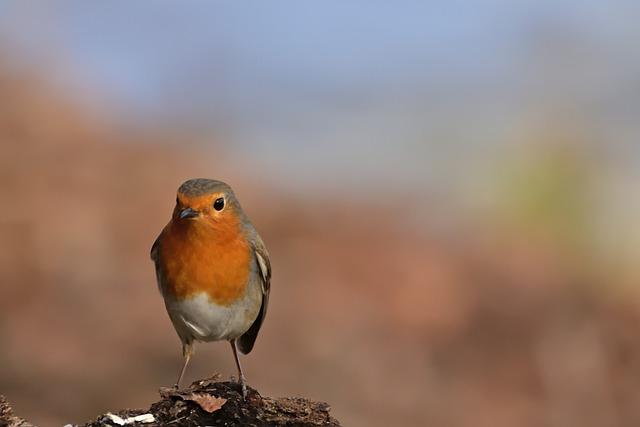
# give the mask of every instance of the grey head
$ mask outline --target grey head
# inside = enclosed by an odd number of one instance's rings
[[[216,192],[231,194],[233,195],[233,191],[229,185],[221,181],[203,178],[196,178],[185,181],[178,189],[178,193],[188,197],[197,197]]]

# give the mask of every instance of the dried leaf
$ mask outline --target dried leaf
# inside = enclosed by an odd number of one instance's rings
[[[192,401],[197,403],[201,408],[207,412],[211,413],[216,411],[220,409],[226,403],[227,399],[221,398],[216,397],[208,394],[200,393],[192,393],[183,397],[184,399]]]

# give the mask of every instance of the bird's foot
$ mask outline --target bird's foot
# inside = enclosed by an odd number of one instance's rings
[[[244,400],[245,399],[246,400],[248,393],[247,387],[246,384],[246,380],[244,376],[242,375],[240,375],[237,381],[237,382],[241,387],[242,395]]]
[[[238,378],[236,378],[233,374],[230,378],[232,382],[234,382],[240,385],[243,398],[245,401],[248,395],[248,389],[246,385],[246,380],[244,376],[242,375]]]

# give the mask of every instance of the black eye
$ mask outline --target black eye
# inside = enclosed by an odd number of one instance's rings
[[[216,199],[213,205],[213,206],[216,211],[221,211],[224,207],[224,198],[220,198]]]

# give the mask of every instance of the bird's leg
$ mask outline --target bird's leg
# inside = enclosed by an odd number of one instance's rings
[[[239,382],[241,386],[243,398],[247,398],[247,390],[245,382],[245,378],[243,372],[238,355],[236,343],[236,339],[232,339],[230,342],[233,352],[239,376]]]
[[[193,343],[183,343],[183,353],[184,363],[181,370],[177,381],[174,388],[178,389],[180,388],[180,384],[186,371],[187,366],[193,353]]]

